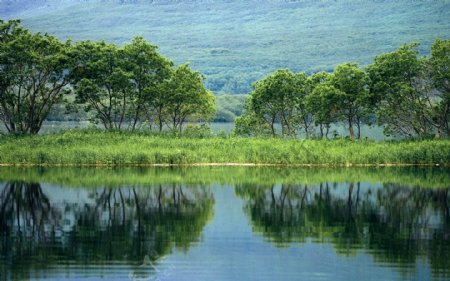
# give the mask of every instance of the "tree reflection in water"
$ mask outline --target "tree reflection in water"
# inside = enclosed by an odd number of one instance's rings
[[[143,188],[132,187],[100,188],[81,189],[83,200],[70,200],[71,193],[64,195],[64,191],[78,192],[74,189],[63,189],[62,199],[51,193],[59,188],[51,187],[42,188],[40,184],[14,181],[6,183],[0,191],[0,228],[2,240],[0,252],[5,261],[0,267],[2,280],[29,279],[30,270],[24,270],[24,267],[38,271],[55,263],[69,265],[74,263],[86,266],[101,266],[113,262],[124,262],[134,267],[131,276],[142,278],[151,273],[153,263],[175,248],[186,252],[192,242],[198,241],[203,227],[212,216],[214,200],[212,195],[207,188],[176,185],[162,185]]]
[[[405,272],[414,270],[417,258],[428,258],[433,276],[438,278],[450,276],[450,224],[449,207],[450,201],[449,188],[434,189],[428,188],[412,188],[399,185],[386,184],[379,188],[371,186],[363,188],[358,182],[342,185],[323,183],[314,186],[302,185],[271,185],[267,186],[241,185],[236,187],[236,193],[246,200],[245,210],[250,218],[254,231],[261,234],[277,246],[283,247],[295,242],[303,243],[309,239],[315,242],[333,244],[337,252],[344,255],[355,255],[360,248],[374,256],[375,261],[384,264],[391,264]]]

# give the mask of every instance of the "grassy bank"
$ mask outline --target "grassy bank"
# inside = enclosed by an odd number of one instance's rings
[[[436,165],[450,165],[450,140],[433,140],[390,142],[375,142],[371,141],[353,142],[346,140],[299,140],[244,138],[193,138],[149,135],[144,133],[110,132],[87,130],[80,130],[47,135],[29,136],[0,136],[0,164],[5,165],[108,165],[116,166],[131,165],[174,164],[230,163],[245,164],[317,165],[334,166],[375,165]]]

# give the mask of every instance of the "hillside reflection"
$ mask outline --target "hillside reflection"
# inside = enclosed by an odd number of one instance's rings
[[[185,252],[192,243],[199,240],[202,229],[212,216],[214,201],[212,194],[206,188],[182,186],[178,184],[153,186],[144,188],[130,187],[76,189],[42,186],[38,183],[30,183],[18,181],[10,181],[0,188],[0,232],[1,236],[0,253],[5,262],[1,266],[1,280],[14,280],[29,279],[30,270],[38,271],[50,267],[54,263],[70,265],[74,263],[89,266],[100,266],[117,261],[128,263],[133,269],[128,275],[132,278],[147,278],[158,259],[171,252],[175,248]],[[144,264],[148,270],[142,270]]]
[[[358,182],[344,184],[323,183],[312,186],[300,184],[296,185],[241,185],[236,188],[236,193],[245,200],[245,210],[251,221],[254,231],[262,235],[269,241],[280,247],[284,247],[294,242],[303,243],[309,241],[320,243],[331,243],[339,254],[350,256],[356,255],[360,249],[372,254],[376,262],[385,265],[391,264],[407,272],[415,270],[417,260],[424,258],[429,262],[433,276],[437,278],[450,277],[450,203],[449,188],[434,189],[424,188],[412,188],[396,184],[372,185],[363,185]]]

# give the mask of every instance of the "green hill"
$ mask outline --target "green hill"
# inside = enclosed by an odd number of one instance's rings
[[[335,65],[347,61],[354,61],[364,65],[370,62],[375,55],[396,49],[403,43],[413,41],[421,43],[420,50],[425,55],[435,37],[450,38],[450,1],[274,1],[253,0],[249,1],[232,0],[148,1],[128,0],[117,1],[21,0],[2,0],[0,4],[0,19],[22,18],[24,25],[33,31],[47,32],[64,39],[69,38],[76,40],[104,40],[121,44],[130,40],[133,36],[141,35],[159,47],[159,51],[179,64],[190,60],[192,67],[206,74],[208,88],[217,93],[245,93],[250,90],[252,82],[279,68],[287,67],[297,71],[314,72],[320,70],[331,70]]]

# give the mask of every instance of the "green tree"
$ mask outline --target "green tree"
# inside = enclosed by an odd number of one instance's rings
[[[250,95],[253,97],[250,100],[251,104],[250,108],[255,114],[259,118],[269,125],[272,136],[276,135],[275,123],[278,119],[282,125],[282,133],[283,135],[292,133],[294,129],[294,115],[296,99],[295,91],[293,87],[295,79],[295,74],[287,69],[277,70],[277,71],[261,80],[255,82],[253,86],[254,90]]]
[[[287,69],[281,69],[258,81],[253,86],[254,90],[251,93],[251,99],[249,99],[249,110],[254,113],[256,118],[260,119],[269,126],[272,136],[276,136],[275,122],[281,122],[282,136],[295,136],[297,128],[303,124],[306,131],[308,134],[308,128],[307,115],[302,99],[306,94],[308,79],[305,73],[300,73],[296,74]]]
[[[336,100],[340,95],[339,90],[329,84],[321,83],[315,87],[311,94],[306,97],[306,104],[310,112],[313,112],[316,126],[319,126],[320,134],[321,139],[325,136],[327,139],[330,126],[336,119],[336,111],[337,113],[336,105],[337,101]]]
[[[360,135],[360,127],[363,116],[365,116],[370,109],[369,100],[370,102],[370,94],[368,86],[369,82],[369,76],[355,64],[351,63],[346,63],[337,66],[331,79],[331,82],[334,87],[339,90],[336,99],[338,111],[341,117],[348,125],[350,137],[353,141],[355,137],[353,126],[355,123],[358,129],[357,136],[359,139]]]
[[[239,134],[241,133],[245,135],[251,134],[262,135],[268,134],[273,136],[277,136],[276,123],[281,123],[281,136],[296,136],[299,130],[303,128],[308,138],[310,131],[312,119],[305,102],[305,97],[309,94],[311,87],[311,82],[307,75],[303,72],[299,73],[294,73],[287,69],[280,69],[253,84],[254,90],[251,92],[244,108],[244,114],[237,121],[235,133]],[[256,127],[251,130],[250,125]]]
[[[165,80],[161,86],[162,96],[161,102],[164,98],[165,107],[161,109],[164,113],[164,119],[166,124],[170,129],[175,130],[182,131],[182,126],[187,121],[208,121],[214,117],[216,109],[215,104],[215,96],[205,88],[203,83],[204,77],[198,72],[192,70],[188,64],[183,64],[174,69],[169,79]]]
[[[125,65],[128,63],[124,52],[112,44],[108,44],[104,42],[98,42],[84,41],[79,43],[75,47],[75,57],[77,61],[77,67],[74,73],[74,78],[76,98],[75,102],[82,105],[86,111],[94,111],[94,118],[92,121],[96,122],[100,121],[103,125],[105,129],[121,129],[125,121],[128,121],[135,116],[138,105],[132,89],[132,82],[131,84],[132,73],[125,71]]]
[[[33,34],[28,30],[20,26],[20,20],[0,21],[0,117],[9,133],[30,134],[37,134],[50,111],[55,105],[61,102],[70,91],[69,84],[69,74],[72,67],[72,61],[70,56],[71,48],[70,41],[62,42],[50,35],[37,33]]]
[[[240,116],[235,119],[235,127],[233,131],[234,134],[240,136],[253,136],[251,135],[260,136],[267,136],[273,134],[269,124],[257,116],[256,116],[255,112],[251,110],[250,105],[251,107],[251,95],[244,105],[244,113]]]
[[[410,137],[415,136],[425,137],[431,134],[433,130],[433,123],[430,112],[430,106],[432,103],[432,93],[430,90],[429,80],[425,74],[426,61],[418,58],[417,44],[406,44],[394,52],[382,54],[375,57],[374,62],[367,69],[371,79],[371,91],[378,104],[378,122],[385,125],[385,133]]]
[[[131,75],[131,90],[133,94],[133,101],[135,104],[134,116],[131,116],[132,128],[134,129],[144,113],[148,118],[148,113],[154,113],[155,109],[159,109],[157,105],[160,92],[159,86],[163,80],[168,78],[173,62],[164,57],[157,52],[157,47],[152,45],[143,38],[141,37],[135,37],[130,44],[125,45],[123,49],[126,60],[125,68]],[[151,120],[154,117],[150,115]]]
[[[312,128],[311,128],[313,120],[312,113],[309,109],[307,105],[306,100],[307,96],[311,93],[312,89],[312,82],[310,78],[304,72],[296,73],[296,80],[294,86],[296,95],[295,96],[295,102],[294,104],[296,109],[295,113],[299,121],[298,127],[304,129],[306,138],[310,138]]]
[[[438,100],[434,105],[433,111],[434,115],[434,119],[437,129],[436,136],[440,137],[444,135],[450,136],[449,122],[450,104],[450,40],[446,40],[436,39],[431,48],[431,55],[428,59],[430,75],[434,86],[439,92]]]
[[[312,114],[315,125],[319,126],[320,136],[321,138],[328,137],[328,134],[330,126],[336,119],[336,98],[340,92],[330,83],[332,74],[323,71],[314,74],[310,77],[312,92],[305,97],[305,103],[308,111]]]

